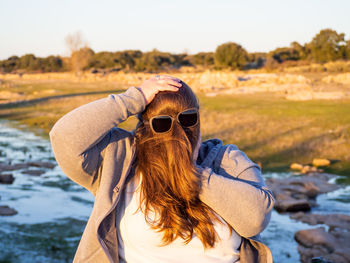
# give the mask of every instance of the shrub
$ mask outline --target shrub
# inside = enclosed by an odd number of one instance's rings
[[[216,67],[219,69],[229,68],[233,70],[236,69],[243,69],[243,68],[248,61],[248,54],[246,50],[240,45],[232,42],[228,42],[218,46],[215,52],[214,59]]]

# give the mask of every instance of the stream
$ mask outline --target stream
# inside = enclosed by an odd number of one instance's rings
[[[16,180],[11,184],[0,184],[0,206],[6,205],[16,210],[18,214],[11,216],[0,216],[0,263],[55,262],[71,262],[82,233],[93,206],[94,197],[86,190],[70,181],[56,164],[55,168],[36,167],[32,166],[2,173],[12,173]],[[0,164],[11,164],[26,163],[35,161],[56,163],[51,149],[50,142],[40,137],[14,121],[0,120]],[[294,240],[294,233],[299,230],[319,227],[320,225],[312,226],[290,219],[288,215],[283,215],[273,211],[270,223],[266,230],[262,233],[263,240],[271,249],[275,262],[291,263],[299,262],[299,255],[297,251],[297,244]],[[332,213],[341,213],[350,215],[350,186],[344,186],[338,190],[318,196],[317,201],[319,207],[313,208],[312,212],[325,214]],[[283,177],[294,176],[290,173],[265,173],[264,177]],[[39,170],[43,173],[39,176],[26,174],[26,170]],[[333,181],[337,183],[337,177]]]

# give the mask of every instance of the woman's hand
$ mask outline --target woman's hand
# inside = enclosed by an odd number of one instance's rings
[[[144,81],[140,87],[139,87],[143,93],[146,99],[148,105],[152,100],[153,100],[156,94],[160,91],[172,91],[176,92],[182,85],[181,80],[171,76],[165,75],[156,75],[156,76],[150,79]]]

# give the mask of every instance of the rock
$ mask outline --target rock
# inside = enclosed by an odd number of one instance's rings
[[[311,263],[334,263],[330,261],[325,259],[322,257],[315,257],[311,259]]]
[[[278,212],[287,212],[306,211],[310,211],[311,209],[311,205],[308,200],[305,199],[301,200],[293,199],[293,198],[285,200],[277,199],[276,197],[277,200],[274,207]]]
[[[317,257],[322,257],[326,260],[333,262],[342,263],[350,262],[350,251],[348,248],[348,244],[350,244],[350,232],[346,231],[341,231],[337,230],[333,232],[326,232],[324,227],[314,228],[316,229],[301,230],[295,233],[295,239],[298,243],[298,251],[300,255],[301,262],[305,263],[310,262],[312,258]]]
[[[3,171],[10,171],[24,169],[31,167],[38,167],[42,168],[53,169],[56,165],[55,163],[42,161],[30,161],[32,162],[24,163],[10,164],[0,163],[0,173]],[[27,170],[30,171],[31,171],[32,170]],[[28,172],[30,173],[32,172]]]
[[[15,179],[12,174],[0,174],[0,183],[3,184],[11,184],[13,183]]]
[[[330,160],[326,159],[322,159],[315,158],[312,162],[313,166],[318,167],[329,166],[330,164]]]
[[[329,226],[328,232],[326,232],[324,228],[319,228],[299,231],[295,234],[295,238],[299,245],[298,250],[301,256],[302,262],[310,262],[310,259],[314,257],[325,257],[323,262],[350,262],[350,252],[347,245],[350,244],[350,216],[342,214],[331,214],[325,215],[299,212],[291,216],[291,218],[313,225],[320,224],[325,224]]]
[[[0,206],[0,216],[11,216],[17,214],[18,212],[14,209],[7,206]]]
[[[321,224],[325,224],[329,226],[331,231],[335,229],[342,229],[346,230],[350,232],[350,217],[349,215],[341,214],[330,214],[326,215],[318,214],[313,214],[307,213],[299,212],[289,216],[293,219],[295,219],[311,225]]]
[[[314,168],[308,165],[306,165],[302,168],[301,172],[302,174],[306,174],[307,173],[312,172],[312,168]]]
[[[290,168],[291,170],[300,171],[301,174],[316,173],[321,173],[324,171],[321,169],[319,169],[315,166],[317,165],[312,166],[308,165],[304,165],[297,163],[292,163],[290,166]],[[325,161],[323,161],[327,159],[313,159],[316,160],[316,164],[325,164]],[[326,166],[324,165],[318,165],[321,166]]]
[[[333,176],[328,174],[323,174],[314,173],[306,175],[297,177],[293,177],[281,179],[276,179],[272,178],[265,180],[268,186],[274,194],[276,200],[275,205],[275,209],[279,212],[286,212],[309,211],[311,207],[315,205],[315,198],[320,194],[329,192],[335,190],[339,188],[337,185],[328,183],[328,180]]]
[[[298,163],[293,163],[290,165],[290,169],[295,170],[299,170],[300,172],[303,168],[303,165]]]
[[[37,161],[33,161],[28,163],[29,166],[40,167],[51,169],[52,169],[56,166],[55,164],[50,162]]]
[[[21,171],[21,173],[35,176],[40,176],[40,175],[45,173],[45,171],[43,170],[23,170],[25,171]]]
[[[317,218],[316,218],[314,214],[307,213],[301,212],[296,212],[298,213],[291,214],[290,217],[292,219],[294,219],[298,221],[301,221],[310,225],[314,225],[319,224],[319,222]]]
[[[328,253],[330,253],[334,252],[335,248],[335,239],[332,235],[327,232],[326,232],[324,227],[319,227],[319,228],[304,230],[300,230],[296,232],[295,236],[295,240],[300,244],[305,247],[321,246],[325,248]]]
[[[303,175],[305,176],[292,177],[280,179],[267,179],[266,182],[271,190],[274,192],[275,196],[281,192],[286,192],[290,194],[288,195],[295,196],[292,194],[300,193],[306,196],[309,192],[313,192],[312,195],[323,193],[331,192],[339,188],[337,185],[328,183],[328,180],[335,176],[328,174],[324,174],[312,173],[314,174]]]
[[[3,171],[10,171],[22,169],[30,167],[29,166],[29,165],[25,163],[12,164],[8,164],[0,163],[0,172]]]
[[[300,168],[300,172],[301,174],[316,173],[321,173],[324,171],[321,169],[319,169],[316,167],[308,165],[304,165],[306,166],[302,166],[301,170]]]

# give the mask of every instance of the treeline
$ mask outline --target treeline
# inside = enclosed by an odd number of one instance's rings
[[[119,71],[119,70],[139,72],[139,71],[152,72],[163,70],[171,70],[178,69],[185,66],[196,67],[203,69],[238,69],[242,70],[249,69],[265,68],[272,69],[280,67],[282,65],[296,65],[301,63],[324,63],[339,60],[350,60],[350,40],[345,40],[345,35],[334,30],[330,29],[324,29],[314,36],[310,42],[302,45],[297,42],[292,42],[289,47],[284,47],[278,48],[267,53],[249,53],[240,45],[236,43],[230,42],[219,45],[214,52],[201,52],[193,55],[185,54],[174,54],[155,50],[148,52],[142,52],[138,50],[129,50],[114,52],[95,52],[88,47],[83,47],[73,52],[69,58],[64,58],[57,56],[51,56],[44,58],[35,57],[32,53],[20,57],[16,56],[12,56],[5,60],[0,61],[0,72],[5,73],[38,72],[56,72],[72,70],[78,72],[85,70],[90,70],[94,72]]]
[[[15,72],[55,72],[64,71],[68,70],[68,68],[63,61],[62,57],[56,56],[49,56],[45,58],[41,58],[37,57],[32,54],[27,54],[20,57],[16,56],[12,56],[5,60],[0,61],[0,72],[6,73]]]

